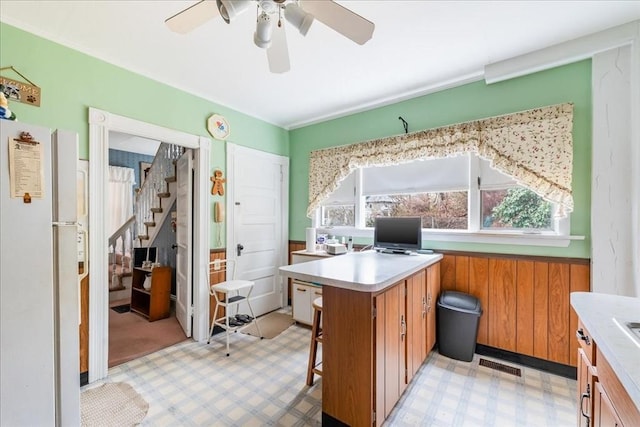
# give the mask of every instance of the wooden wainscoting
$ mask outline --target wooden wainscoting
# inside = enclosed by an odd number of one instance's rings
[[[210,263],[218,259],[226,259],[226,249],[222,248],[223,249],[214,249],[210,250]],[[222,272],[220,273],[214,273],[210,275],[210,283],[211,285],[219,283],[226,280],[226,274]],[[211,324],[214,314],[215,306],[216,304],[214,296],[210,296],[209,321],[208,325],[212,325]],[[218,298],[224,298],[220,293]],[[221,311],[220,315],[224,315],[224,311]]]
[[[570,293],[576,291],[590,291],[590,259],[584,259],[442,251],[444,257],[441,263],[441,290],[454,290],[471,294],[480,299],[483,311],[479,324],[478,343],[484,345],[573,367],[577,366],[577,342],[572,338],[577,327],[577,317],[570,305]],[[305,242],[289,241],[289,264],[291,261],[291,252],[305,249]]]
[[[89,277],[88,275],[82,279],[80,285],[80,304],[81,322],[79,326],[79,359],[82,386],[88,381],[89,351],[88,334],[89,336]]]
[[[590,265],[588,259],[578,259],[447,252],[441,262],[441,290],[453,290],[471,294],[480,299],[483,310],[479,325],[478,343],[503,350],[571,366],[577,366],[577,341],[572,338],[577,326],[577,317],[570,305],[570,293],[576,291],[590,291]]]

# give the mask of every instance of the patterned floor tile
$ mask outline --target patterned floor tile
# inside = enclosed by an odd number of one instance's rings
[[[309,328],[294,325],[272,340],[260,340],[245,334],[234,334],[231,338],[231,356],[226,358],[223,339],[214,339],[210,345],[188,341],[110,369],[106,382],[124,381],[132,385],[149,403],[149,411],[142,426],[319,426],[321,418],[321,377],[309,388],[305,383],[310,334]],[[421,367],[387,420],[386,426],[575,426],[575,381],[525,367],[509,364],[522,370],[522,378],[480,366],[477,354],[471,363],[456,361],[433,352]]]

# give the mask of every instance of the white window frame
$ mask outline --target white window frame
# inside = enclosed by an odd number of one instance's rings
[[[556,218],[553,231],[488,230],[481,227],[481,190],[477,179],[480,174],[479,159],[475,154],[469,154],[470,158],[469,165],[468,202],[468,229],[462,230],[423,229],[422,234],[423,241],[501,244],[558,247],[567,247],[572,240],[583,240],[585,236],[570,236],[570,215],[565,218]],[[364,227],[364,197],[362,193],[362,168],[356,171],[354,203],[355,207],[355,226],[343,226],[327,227],[321,225],[321,206],[316,210],[311,225],[320,232],[335,236],[350,236],[364,238],[373,238],[373,227]]]

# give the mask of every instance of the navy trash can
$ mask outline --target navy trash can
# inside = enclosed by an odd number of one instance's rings
[[[472,361],[475,350],[479,321],[482,311],[479,299],[471,295],[454,291],[443,291],[440,296],[437,303],[437,334],[439,353],[450,358],[468,362]]]

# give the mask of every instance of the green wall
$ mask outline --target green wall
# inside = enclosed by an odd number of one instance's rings
[[[571,216],[571,234],[585,236],[585,240],[574,241],[566,248],[487,244],[468,244],[441,242],[429,242],[429,247],[440,249],[584,258],[590,257],[590,204],[591,120],[591,61],[588,60],[491,85],[480,81],[449,89],[372,110],[290,131],[291,182],[290,187],[290,239],[305,241],[305,228],[310,226],[311,222],[306,216],[306,208],[308,201],[308,177],[309,155],[311,151],[328,147],[355,143],[402,133],[404,129],[398,117],[402,116],[409,124],[410,132],[511,113],[538,107],[567,102],[574,103],[573,142],[574,146],[573,171],[573,192],[575,209]],[[372,243],[363,239],[360,243]]]
[[[312,150],[390,136],[404,131],[398,115],[408,121],[410,132],[565,102],[574,102],[574,159],[573,186],[575,209],[571,217],[571,234],[586,236],[585,240],[572,242],[568,248],[554,248],[522,246],[433,242],[433,248],[473,251],[588,258],[590,254],[590,169],[591,145],[591,62],[585,61],[490,85],[481,81],[427,95],[368,111],[287,132],[281,128],[86,55],[0,22],[0,66],[13,66],[42,88],[42,102],[39,108],[14,102],[9,105],[20,121],[79,132],[80,158],[88,158],[88,107],[94,107],[124,116],[193,134],[209,137],[205,127],[207,117],[214,113],[226,115],[232,129],[229,142],[276,154],[290,157],[290,239],[303,241],[306,227],[311,224],[305,213],[308,199],[308,156]],[[215,167],[226,171],[224,142],[213,140],[210,161],[211,173]],[[217,226],[212,226],[210,247],[215,247]]]
[[[142,76],[0,22],[0,63],[2,67],[11,65],[41,88],[42,98],[40,108],[16,102],[10,102],[10,108],[21,122],[37,124],[55,129],[71,130],[79,133],[80,158],[87,159],[91,148],[89,142],[88,108],[93,107],[123,116],[196,135],[206,136],[212,139],[210,165],[212,174],[214,167],[226,171],[226,160],[225,143],[213,139],[206,130],[206,119],[213,113],[223,114],[227,119],[231,128],[229,142],[288,157],[288,132],[284,129],[215,103]],[[218,227],[212,226],[211,235],[211,247],[215,247],[215,231]],[[9,70],[4,70],[1,75],[12,78],[19,78]],[[221,199],[217,196],[211,198],[213,202]]]

